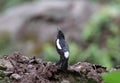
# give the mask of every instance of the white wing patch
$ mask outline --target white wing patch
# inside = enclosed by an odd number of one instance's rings
[[[59,39],[57,39],[56,43],[57,41],[57,45],[58,49],[62,49],[59,43]]]
[[[64,54],[65,58],[68,58],[69,56],[69,52],[67,50]]]

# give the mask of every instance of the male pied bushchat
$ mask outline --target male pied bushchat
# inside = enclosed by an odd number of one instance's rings
[[[62,68],[60,69],[67,70],[68,66],[69,54],[69,50],[66,40],[65,42],[65,37],[63,32],[60,30],[58,30],[58,32],[57,37],[55,43],[57,51],[60,56],[60,60],[55,64],[58,65]]]

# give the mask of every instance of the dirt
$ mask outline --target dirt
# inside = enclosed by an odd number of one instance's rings
[[[87,82],[96,83],[102,83],[101,73],[106,72],[106,68],[99,65],[97,65],[85,62],[78,62],[78,63],[71,66],[69,64],[69,66],[68,70],[65,71],[60,69],[60,67],[55,65],[55,63],[42,61],[40,58],[36,58],[34,57],[30,58],[19,53],[15,53],[12,55],[4,57],[5,58],[0,61],[2,62],[1,64],[2,66],[6,66],[7,68],[5,72],[4,72],[7,77],[8,77],[11,82],[12,83],[89,83]]]

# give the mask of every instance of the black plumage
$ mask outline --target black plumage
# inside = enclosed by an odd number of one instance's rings
[[[60,30],[58,30],[57,38],[55,42],[56,47],[57,51],[60,56],[60,60],[56,63],[56,65],[60,65],[61,67],[61,69],[66,70],[68,67],[69,54],[69,50],[67,42],[65,41],[65,37],[63,32]]]

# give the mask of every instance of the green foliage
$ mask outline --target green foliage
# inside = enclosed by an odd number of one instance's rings
[[[0,65],[0,82],[4,80],[5,76],[4,72],[6,69],[7,68]]]
[[[69,63],[72,64],[79,62],[80,60],[81,54],[80,56],[81,50],[75,43],[69,43],[70,54]]]
[[[91,39],[92,38],[93,39],[94,37],[94,41],[98,40],[99,37],[101,32],[105,26],[106,29],[109,25],[108,24],[110,21],[111,15],[111,11],[108,10],[110,9],[105,8],[107,9],[105,9],[101,12],[99,12],[95,15],[93,17],[90,21],[87,26],[84,30],[82,34],[84,40],[86,40],[86,41]]]
[[[0,80],[3,80],[5,76],[2,69],[1,71],[0,69]]]
[[[4,53],[5,54],[11,53],[14,49],[15,51],[15,43],[12,43],[11,38],[10,40],[10,36],[8,32],[0,32],[0,58],[3,57]]]
[[[0,33],[0,50],[4,48],[7,43],[10,42],[9,38],[9,34],[6,32],[2,32],[4,33]]]
[[[0,11],[6,10],[4,9],[9,8],[15,6],[16,6],[22,3],[27,2],[34,1],[32,0],[0,0],[0,6],[1,4]]]
[[[55,46],[53,46],[50,44],[45,44],[43,48],[43,51],[45,56],[43,58],[44,60],[49,61],[55,62],[58,61],[59,57],[59,56],[56,51],[55,48]]]
[[[92,19],[93,20],[89,22],[87,26],[84,30],[82,34],[83,40],[87,43],[88,47],[89,48],[85,49],[86,54],[89,56],[87,60],[91,62],[100,64],[104,66],[108,67],[108,69],[112,67],[113,65],[114,64],[114,65],[118,63],[120,63],[120,49],[119,51],[120,47],[119,48],[120,44],[120,40],[119,35],[120,35],[120,31],[119,24],[118,26],[114,20],[115,17],[117,17],[118,13],[119,10],[115,7],[114,9],[114,7],[112,8],[108,6],[106,6],[106,8],[102,11],[98,12]],[[112,59],[114,58],[115,59],[114,63],[113,63]]]
[[[6,32],[1,32],[0,35],[0,54],[4,49],[8,48],[7,47],[10,43],[10,38],[8,33]]]
[[[6,67],[0,66],[0,70],[4,70],[2,71],[6,70]]]
[[[15,50],[15,43],[12,43],[10,37],[9,33],[7,32],[1,32],[0,35],[0,56],[1,58],[3,54],[4,56],[4,52],[6,54],[11,52],[11,51]]]
[[[119,80],[120,75],[120,71],[116,71],[111,73],[106,73],[102,75],[102,77],[105,83],[120,83],[120,78]]]
[[[29,2],[33,0],[8,0],[8,2],[6,4],[6,8],[12,7],[20,4],[25,2]]]
[[[100,49],[97,45],[93,44],[91,44],[86,50],[85,52],[87,56],[90,56],[86,58],[88,59],[87,60],[90,62],[99,64],[107,67],[108,69],[112,67],[112,63],[109,57],[109,55],[107,49]]]
[[[111,4],[119,5],[120,3],[120,1],[118,0],[91,0],[92,2],[96,2],[97,3],[102,2],[108,4],[108,5]]]

